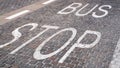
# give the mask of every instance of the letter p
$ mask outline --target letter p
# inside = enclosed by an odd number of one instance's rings
[[[100,41],[101,37],[101,33],[96,31],[87,30],[77,41],[66,53],[59,61],[59,63],[63,63],[64,61],[70,54],[76,47],[83,48],[92,48],[93,47]],[[84,44],[80,43],[86,36],[88,34],[92,34],[97,36],[96,40],[90,44]]]

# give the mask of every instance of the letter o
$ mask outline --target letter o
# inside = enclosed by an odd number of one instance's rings
[[[63,50],[66,46],[70,44],[71,41],[75,38],[77,31],[75,28],[65,28],[67,29],[63,29],[54,34],[40,44],[36,49],[33,55],[33,56],[36,60],[40,60],[48,58],[58,53]],[[40,51],[45,44],[51,39],[57,35],[62,32],[66,32],[64,31],[72,31],[72,34],[68,41],[61,47],[57,50],[49,54],[44,55],[40,53]]]

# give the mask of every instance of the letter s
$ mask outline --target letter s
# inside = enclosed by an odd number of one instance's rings
[[[97,15],[96,12],[93,12],[92,16],[96,18],[101,18],[106,16],[107,14],[108,16],[108,11],[102,8],[108,7],[110,9],[113,7],[110,5],[103,5],[98,8],[98,9],[103,12],[105,13],[102,15]]]
[[[28,23],[30,24],[26,24],[22,26],[17,28],[13,31],[12,30],[12,34],[14,37],[15,38],[7,43],[0,45],[0,48],[2,48],[14,42],[19,39],[22,35],[19,31],[21,28],[28,26],[32,26],[33,27],[29,30],[31,31],[37,27],[39,25],[35,23]]]

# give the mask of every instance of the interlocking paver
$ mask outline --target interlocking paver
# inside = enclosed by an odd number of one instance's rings
[[[120,26],[120,18],[119,9],[118,11],[120,4],[119,6],[120,1],[116,0],[68,0],[60,0],[48,5],[38,10],[23,17],[19,18],[15,20],[2,25],[0,38],[0,44],[6,43],[7,42],[12,39],[13,39],[13,36],[11,34],[12,31],[16,28],[25,24],[33,22],[34,24],[34,22],[38,23],[38,27],[33,31],[27,31],[31,28],[29,27],[27,27],[20,29],[21,34],[22,32],[22,37],[18,40],[8,46],[1,49],[0,52],[0,59],[0,66],[3,67],[8,68],[6,67],[26,68],[108,68],[112,58],[115,48],[116,45],[120,35],[120,30],[119,32]],[[43,60],[36,60],[33,58],[33,54],[36,48],[45,40],[52,35],[58,31],[70,27],[72,27],[76,29],[77,30],[77,34],[74,40],[63,50],[59,53],[53,56]],[[90,3],[90,6],[88,7],[91,7],[95,4],[101,4],[99,5],[105,4],[109,4],[113,6],[112,10],[109,11],[109,15],[103,18],[97,19],[92,17],[90,13],[89,15],[82,17],[78,17],[73,14],[75,13],[72,13],[68,15],[61,15],[57,14],[57,12],[74,2],[80,3],[87,4],[85,3]],[[95,47],[88,49],[79,48],[75,48],[72,52],[63,63],[58,63],[58,62],[63,56],[71,47],[86,30],[91,30],[98,31],[102,33],[102,36],[100,41]],[[71,36],[71,32],[64,32],[60,34],[51,39],[50,41],[45,44],[41,51],[42,54],[48,54],[53,52],[60,48],[70,37]],[[36,39],[20,50],[13,55],[10,55],[9,52],[10,52],[24,43],[45,29],[40,26],[46,25],[44,24],[57,26],[61,27],[57,30],[51,30],[45,33],[38,38]],[[83,43],[88,43],[88,44],[94,41],[96,37],[96,36],[87,35],[85,39],[80,42]],[[20,3],[16,2],[19,4],[22,4],[23,6],[22,0]],[[36,2],[38,1],[36,0],[35,0]],[[87,7],[86,10],[88,9]],[[28,0],[30,1],[32,0]]]

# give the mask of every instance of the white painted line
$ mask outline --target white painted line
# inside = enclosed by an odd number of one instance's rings
[[[48,1],[47,1],[41,4],[48,4],[54,2],[56,0],[50,0]]]
[[[113,58],[109,66],[109,68],[120,68],[120,38],[115,49],[114,53]]]
[[[4,19],[11,19],[15,18],[19,16],[27,13],[31,11],[29,10],[25,10],[20,12],[10,16]]]

